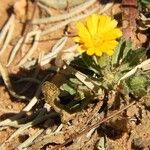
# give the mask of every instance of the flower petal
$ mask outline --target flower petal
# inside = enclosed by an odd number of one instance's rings
[[[110,32],[105,33],[104,38],[106,40],[112,40],[118,38],[122,36],[122,31],[120,29],[116,28],[109,31]]]
[[[95,14],[93,14],[93,15],[88,17],[87,20],[87,26],[88,30],[93,37],[97,32],[99,19],[99,16]]]
[[[92,45],[93,45],[92,39],[90,33],[89,32],[83,23],[79,22],[77,24],[77,28],[79,33],[78,34],[80,38],[80,42],[81,41],[85,43],[89,43],[87,44],[91,46]]]
[[[94,49],[93,48],[89,48],[88,50],[87,48],[87,54],[91,56],[92,55],[94,54]]]
[[[91,36],[88,31],[84,24],[80,22],[78,22],[77,25],[78,32],[79,36],[83,38],[84,40],[84,38],[87,39],[91,39]]]
[[[98,32],[98,34],[101,34],[107,31],[108,30],[107,27],[111,20],[112,19],[108,16],[104,15],[100,15],[99,18]]]
[[[111,51],[115,49],[115,48],[118,44],[118,42],[114,40],[112,41],[108,41],[103,43],[101,47],[103,48],[102,51],[106,53],[110,53],[108,52]]]
[[[113,54],[114,50],[118,43],[116,40],[118,38],[122,36],[122,32],[119,28],[115,27],[117,26],[117,21],[113,19],[110,18],[112,17],[105,15],[100,15],[94,14],[90,16],[89,16],[86,21],[85,23],[79,22],[77,23],[78,35],[78,36],[74,38],[75,42],[79,43],[80,47],[78,49],[79,52],[85,52],[89,55],[93,55],[100,56],[104,53],[111,55]]]
[[[95,52],[96,57],[97,56],[101,56],[102,55],[102,51],[99,49],[98,48]]]

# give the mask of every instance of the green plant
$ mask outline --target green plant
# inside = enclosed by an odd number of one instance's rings
[[[142,71],[142,68],[138,68],[139,64],[147,59],[146,56],[146,52],[144,48],[134,49],[132,49],[132,44],[130,40],[128,41],[123,40],[125,39],[121,39],[117,48],[112,56],[109,56],[104,54],[100,57],[95,56],[90,56],[85,53],[84,53],[71,62],[70,66],[73,68],[74,72],[68,81],[68,82],[62,85],[61,90],[66,91],[70,94],[75,96],[76,100],[81,100],[85,99],[91,95],[92,95],[93,100],[95,95],[99,95],[104,94],[104,90],[108,93],[113,90],[114,91],[118,90],[118,87],[121,87],[121,90],[124,95],[129,95],[130,93],[137,97],[140,97],[147,93],[150,89],[150,72],[149,70],[145,71]]]

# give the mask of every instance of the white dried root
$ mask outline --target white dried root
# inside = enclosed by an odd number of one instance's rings
[[[13,61],[19,49],[20,48],[22,43],[24,39],[22,36],[18,41],[17,43],[12,50],[8,59],[8,62],[6,66],[8,67]]]
[[[32,21],[32,24],[37,24],[46,23],[59,21],[67,19],[72,17],[76,15],[77,14],[78,14],[83,11],[87,8],[91,6],[92,4],[96,2],[96,0],[90,0],[74,8],[72,8],[69,12],[68,14],[68,12],[60,15],[48,17],[45,18],[35,19]]]
[[[44,5],[39,2],[37,2],[37,4],[40,8],[45,10],[48,14],[50,17],[52,14],[52,13],[47,6]]]
[[[72,17],[67,20],[63,21],[60,23],[58,23],[53,26],[51,26],[42,31],[41,35],[44,36],[42,35],[46,35],[52,32],[57,31],[57,30],[62,28],[72,22],[78,21],[96,12],[99,10],[99,6],[98,6],[94,8],[93,9],[86,12],[86,14],[80,14],[82,15]]]
[[[55,44],[49,53],[44,55],[43,56],[40,61],[40,66],[43,66],[51,62],[51,60],[55,58],[56,56],[57,58],[57,56],[65,45],[68,39],[68,37],[64,36],[66,37],[63,37],[55,43]]]
[[[28,98],[24,96],[18,95],[13,89],[9,76],[8,72],[6,68],[2,63],[0,59],[0,73],[5,84],[10,94],[14,97],[18,99],[23,99],[27,100]]]
[[[33,31],[35,35],[35,37],[34,42],[32,46],[21,60],[18,64],[17,66],[19,66],[19,67],[23,65],[27,60],[31,58],[32,54],[34,53],[37,48],[38,44],[38,42],[40,38],[41,31],[39,30],[37,31]],[[30,33],[31,35],[31,32]],[[28,36],[28,38],[29,38],[29,37]]]
[[[0,44],[3,43],[3,45],[1,49],[0,50],[0,55],[4,52],[9,43],[12,38],[13,30],[14,32],[15,22],[15,17],[13,13],[5,25],[0,33]]]
[[[16,148],[19,150],[23,150],[25,148],[29,147],[37,137],[43,133],[44,129],[41,129],[35,133],[22,143]]]

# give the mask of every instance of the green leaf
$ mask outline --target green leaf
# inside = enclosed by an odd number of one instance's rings
[[[101,67],[99,68],[103,68],[109,65],[110,63],[110,57],[108,55],[104,54],[100,57],[98,59],[97,57],[98,65]]]
[[[132,68],[131,66],[130,68],[128,63],[124,63],[126,64],[123,64],[119,66],[119,70],[118,71],[123,74],[131,70]]]
[[[73,87],[72,89],[72,87],[65,83],[66,84],[63,84],[60,88],[60,89],[68,92],[69,94],[74,95],[76,93],[76,89],[75,91]]]
[[[79,79],[73,78],[68,79],[73,83],[77,85],[78,83],[78,85],[82,85],[81,81],[77,80]]]
[[[99,75],[100,73],[100,68],[99,67],[95,62],[92,57],[93,56],[90,56],[85,53],[83,53],[82,56],[83,61],[86,67],[94,72]]]
[[[145,95],[146,94],[147,84],[147,79],[143,76],[135,76],[131,78],[127,81],[129,83],[127,83],[129,87],[130,88],[132,93],[135,94],[135,95],[140,97]]]
[[[123,63],[128,63],[130,67],[131,66],[135,66],[139,64],[140,62],[141,61],[145,58],[146,54],[146,52],[144,48],[140,48],[138,49],[129,51],[126,57],[127,58],[125,58]]]
[[[83,91],[79,90],[78,93],[79,95],[79,99],[82,100],[85,98],[85,95]]]
[[[122,62],[124,60],[129,52],[132,48],[132,43],[130,39],[125,42],[125,46],[123,51]]]
[[[119,65],[119,62],[123,54],[123,51],[125,47],[125,40],[123,39],[121,39],[118,45],[115,50],[113,55],[112,58],[111,64],[114,66],[115,64],[115,66]]]
[[[150,0],[141,0],[141,2],[146,4],[150,3]]]

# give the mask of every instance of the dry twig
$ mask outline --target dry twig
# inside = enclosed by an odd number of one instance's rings
[[[20,66],[24,64],[32,55],[36,49],[38,45],[38,41],[40,38],[41,31],[40,30],[35,32],[35,37],[34,42],[32,46],[28,51],[27,53],[21,60],[18,64],[18,66]]]
[[[92,4],[96,2],[96,0],[90,0],[88,1],[87,1],[84,3],[80,5],[75,7],[76,8],[72,8],[69,12],[68,14],[68,12],[61,15],[55,16],[44,18],[38,19],[34,19],[32,22],[32,24],[39,24],[43,23],[54,22],[64,20],[70,18],[79,13],[83,11],[87,8],[91,6]]]
[[[135,101],[133,101],[133,102],[123,108],[118,111],[111,114],[107,117],[88,127],[84,130],[79,133],[76,134],[71,136],[72,137],[67,140],[66,141],[66,142],[60,145],[59,145],[52,149],[53,150],[58,150],[74,140],[75,139],[88,132],[92,129],[94,128],[98,128],[99,126],[100,125],[105,122],[106,122],[115,116],[119,114],[130,107],[135,104]]]
[[[14,14],[12,14],[5,26],[3,28],[0,34],[0,43],[4,41],[4,43],[1,49],[0,54],[1,55],[4,51],[8,45],[12,37],[13,31],[14,31],[14,27],[15,25],[14,24],[15,18]],[[5,42],[4,40],[5,38]]]
[[[18,99],[22,99],[27,100],[28,98],[24,96],[18,95],[13,89],[9,76],[8,72],[6,68],[6,66],[5,68],[1,61],[0,59],[0,73],[7,88],[10,94],[14,97]]]
[[[72,22],[74,22],[82,19],[98,11],[99,10],[99,6],[95,7],[94,9],[90,10],[85,14],[82,14],[78,16],[73,17],[67,20],[63,21],[60,23],[58,23],[51,27],[51,26],[46,29],[42,31],[41,35],[45,35],[55,31],[61,28],[62,28],[68,24]]]

